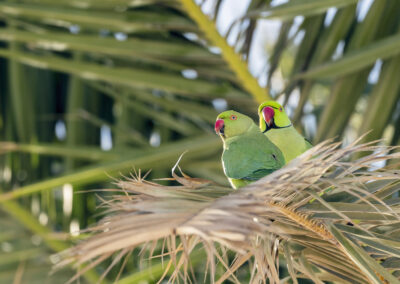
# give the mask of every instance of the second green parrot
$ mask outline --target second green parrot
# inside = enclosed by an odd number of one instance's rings
[[[312,147],[311,143],[307,140],[295,129],[285,111],[281,105],[274,101],[266,101],[260,105],[258,110],[259,118],[259,125],[260,129],[282,152],[287,163]]]
[[[224,172],[233,188],[237,189],[263,177],[282,167],[286,163],[282,153],[266,136],[262,134],[257,126],[249,116],[230,110],[222,113],[218,115],[215,125],[215,131],[221,138],[223,142],[223,146],[224,150],[222,156],[222,161]]]

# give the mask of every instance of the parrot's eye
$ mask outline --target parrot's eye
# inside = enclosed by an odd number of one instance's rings
[[[282,107],[281,108],[280,106],[279,111],[282,112]]]
[[[237,116],[235,115],[231,115],[230,118],[232,120],[236,120],[237,118]]]

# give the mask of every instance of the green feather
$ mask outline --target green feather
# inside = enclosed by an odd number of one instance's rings
[[[293,126],[291,126],[287,128],[277,129],[271,129],[265,132],[265,136],[271,140],[276,146],[278,146],[284,155],[286,161],[288,162],[300,155],[307,150],[313,146],[300,134],[298,132]]]
[[[279,149],[274,145],[259,131],[257,131],[257,127],[254,125],[253,130],[245,134],[231,138],[225,139],[225,149],[222,158],[226,176],[237,179],[243,179],[256,180],[264,176],[272,171],[280,168],[284,163],[283,157]]]
[[[250,118],[242,114],[235,112],[229,111],[221,114],[217,117],[220,119],[224,118],[225,126],[225,137],[221,136],[224,143],[224,151],[222,157],[222,162],[225,174],[234,188],[238,188],[255,181],[265,176],[282,167],[286,163],[282,153],[265,135],[261,133],[259,129]],[[230,114],[233,113],[237,116],[237,121],[232,122],[226,119],[224,114]],[[231,132],[235,134],[230,136]]]
[[[293,126],[283,107],[278,103],[274,101],[266,101],[260,105],[258,110],[260,123],[259,125],[260,129],[270,141],[276,145],[282,152],[287,163],[301,154],[312,147],[312,144],[299,133]],[[266,122],[263,117],[262,110],[266,107],[271,107],[274,111],[274,116],[272,121],[273,125],[267,126]]]

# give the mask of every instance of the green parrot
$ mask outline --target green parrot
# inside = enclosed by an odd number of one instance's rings
[[[223,150],[222,159],[223,169],[231,185],[235,189],[244,186],[265,176],[282,167],[286,163],[282,153],[266,136],[262,134],[257,126],[250,117],[235,111],[229,110],[218,115],[215,125],[215,131],[221,138],[223,142]]]
[[[259,125],[261,132],[273,142],[282,152],[287,163],[312,147],[312,144],[301,135],[293,126],[283,107],[278,103],[274,101],[266,101],[260,105],[258,110],[259,118]]]

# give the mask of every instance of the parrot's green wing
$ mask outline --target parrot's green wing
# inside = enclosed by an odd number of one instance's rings
[[[261,169],[257,170],[246,176],[241,179],[247,180],[251,180],[254,181],[259,179],[273,172],[277,169],[280,169],[278,168],[274,169]]]
[[[257,132],[252,134],[244,135],[230,141],[227,141],[226,147],[222,156],[222,159],[224,167],[224,171],[227,177],[236,179],[257,180],[274,171],[282,167],[285,163],[283,156],[280,150],[261,133]]]

